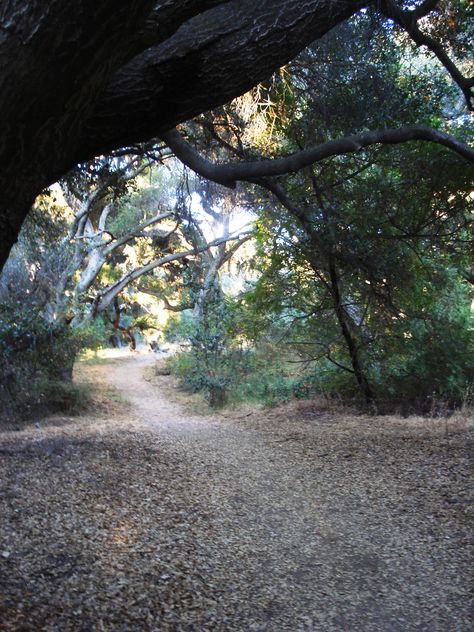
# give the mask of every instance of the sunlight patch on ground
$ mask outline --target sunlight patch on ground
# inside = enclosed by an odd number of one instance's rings
[[[149,352],[149,350],[146,346],[140,347],[134,352],[131,351],[125,346],[121,348],[108,348],[96,350],[87,349],[80,353],[79,361],[84,362],[95,360],[113,360],[128,357],[135,355]]]
[[[79,358],[79,362],[84,363],[102,361],[112,361],[124,358],[128,358],[140,355],[148,355],[152,353],[148,345],[138,345],[137,350],[133,351],[130,351],[127,346],[120,348],[107,348],[95,350],[87,349],[81,352]],[[157,352],[153,352],[157,359],[168,356],[181,350],[181,345],[172,343],[167,343]]]

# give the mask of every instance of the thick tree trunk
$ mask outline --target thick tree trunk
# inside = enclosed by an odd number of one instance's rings
[[[6,165],[2,172],[0,163],[0,271],[8,257],[11,247],[16,241],[24,219],[31,208],[36,196],[42,189],[45,185],[44,181],[34,179],[28,180],[23,178],[19,173],[15,173],[13,165]]]
[[[164,2],[136,0],[120,3],[110,0],[84,0],[72,3],[50,0],[41,3],[24,0],[14,0],[0,5],[0,118],[2,125],[0,144],[0,267],[4,262],[35,196],[80,161],[125,145],[147,140],[202,112],[224,103],[265,79],[276,69],[290,60],[309,43],[358,10],[362,3],[357,0],[199,0],[175,0]]]

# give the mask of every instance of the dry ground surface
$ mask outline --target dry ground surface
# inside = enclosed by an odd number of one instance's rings
[[[470,583],[469,499],[468,494],[470,424],[467,414],[448,420],[357,416],[309,403],[265,411],[233,411],[218,415],[196,415],[169,376],[151,377],[152,354],[130,357],[80,368],[80,379],[112,384],[129,403],[101,398],[95,416],[49,419],[21,431],[0,432],[0,630],[7,631],[249,631],[385,631],[466,632],[471,629],[469,593]]]

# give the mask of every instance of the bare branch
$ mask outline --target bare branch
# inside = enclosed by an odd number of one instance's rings
[[[104,233],[106,230],[106,225],[109,214],[114,210],[114,204],[112,203],[108,203],[110,204],[105,205],[100,215],[98,223],[98,228],[100,233]]]
[[[173,216],[173,212],[169,211],[155,216],[151,218],[145,222],[137,226],[134,230],[122,237],[114,241],[107,245],[104,252],[105,256],[109,254],[121,246],[135,238],[142,236],[146,236],[145,229],[163,220]]]
[[[342,364],[337,361],[331,356],[330,351],[328,351],[325,357],[333,364],[339,368],[345,371],[353,374],[354,370]]]
[[[220,261],[220,267],[227,263],[242,245],[251,239],[252,234],[248,234],[237,241],[227,250],[222,254]]]
[[[166,129],[225,103],[250,89],[290,60],[307,45],[359,10],[364,3],[360,0],[309,0],[274,3],[275,0],[230,0],[189,20],[167,40],[157,46],[151,45],[119,70],[101,93],[86,123],[89,134],[78,151],[87,155],[95,155],[152,138]],[[283,43],[281,37],[285,30],[290,30]],[[175,1],[163,4],[183,4]]]
[[[399,144],[415,140],[419,140],[436,143],[445,146],[459,154],[470,162],[474,163],[474,149],[468,146],[447,134],[422,125],[392,129],[381,129],[326,142],[315,147],[300,151],[283,158],[263,160],[259,161],[216,164],[210,161],[200,154],[174,129],[163,134],[162,138],[184,164],[200,175],[225,186],[234,188],[237,181],[243,181],[254,182],[256,178],[281,175],[291,172],[296,172],[305,167],[314,163],[333,156],[359,152],[365,148],[374,145]]]
[[[194,305],[193,303],[185,303],[177,305],[172,305],[169,301],[165,296],[159,296],[157,292],[155,295],[163,301],[165,307],[168,311],[177,312],[181,312],[187,310],[193,309]]]
[[[107,309],[110,304],[113,300],[122,290],[136,279],[153,270],[170,262],[180,260],[184,258],[198,254],[227,241],[233,241],[244,238],[242,234],[237,236],[217,239],[199,248],[195,248],[180,252],[167,255],[138,268],[133,269],[124,275],[117,281],[107,287],[98,294],[94,301],[93,317]]]
[[[176,305],[171,304],[166,296],[161,292],[148,287],[145,285],[139,284],[137,287],[138,291],[156,297],[164,303],[164,307],[169,311],[176,312],[180,312],[194,308],[194,303],[184,303]]]
[[[416,19],[420,19],[420,18],[425,16],[435,9],[438,4],[439,4],[439,0],[424,0],[420,5],[411,11],[411,12]]]

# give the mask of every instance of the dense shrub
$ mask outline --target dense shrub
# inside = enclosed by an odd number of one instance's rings
[[[30,307],[27,311],[21,303],[5,302],[0,305],[0,417],[4,422],[14,416],[30,417],[46,412],[78,408],[85,395],[71,383],[73,364],[79,350],[94,339],[91,330],[74,330],[68,325],[55,322],[47,322],[39,312]]]
[[[231,349],[220,349],[218,354],[211,355],[212,345],[206,352],[202,349],[197,353],[193,350],[177,354],[169,360],[170,369],[176,375],[194,392],[203,392],[210,405],[218,406],[224,403],[238,404],[244,402],[262,403],[268,406],[277,405],[295,398],[310,397],[315,392],[307,378],[295,365],[288,361],[286,348],[267,341],[252,348],[243,345],[235,346]],[[226,395],[224,401],[217,401],[211,397],[220,394],[218,388]],[[205,353],[209,354],[205,362],[202,361]],[[214,387],[214,393],[210,390]]]

